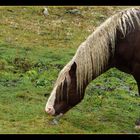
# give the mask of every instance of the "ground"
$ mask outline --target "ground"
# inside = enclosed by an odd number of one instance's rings
[[[85,96],[81,103],[80,103],[64,115],[57,125],[52,125],[50,122],[52,118],[45,113],[44,109],[47,101],[59,72],[68,62],[74,55],[78,47],[96,28],[98,26],[113,14],[122,9],[129,8],[127,7],[117,7],[113,6],[103,7],[94,7],[90,6],[78,7],[79,6],[71,7],[63,7],[52,6],[48,7],[49,14],[46,18],[42,13],[42,11],[45,6],[29,6],[7,7],[1,6],[0,9],[0,86],[0,133],[47,133],[51,134],[60,133],[90,133],[94,134],[109,133],[140,133],[134,129],[136,119],[140,117],[140,99],[138,96],[138,91],[136,83],[133,77],[114,68],[103,74],[90,83],[86,90]]]

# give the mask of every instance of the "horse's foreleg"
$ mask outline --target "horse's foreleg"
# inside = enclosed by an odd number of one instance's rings
[[[133,75],[135,80],[136,80],[138,88],[139,95],[138,93],[139,97],[140,95],[140,63],[135,63],[133,66],[132,71],[132,75]],[[135,129],[139,131],[140,131],[140,117],[136,120],[135,125]]]
[[[140,95],[140,63],[134,63],[132,70],[132,74],[137,83],[139,95]]]
[[[137,82],[138,88],[138,90],[139,94],[138,94],[140,97],[140,82]]]
[[[140,132],[140,114],[139,117],[136,121],[135,124],[135,130],[139,132]],[[136,78],[134,77],[137,83],[138,89],[138,94],[136,95],[140,96],[140,81]]]

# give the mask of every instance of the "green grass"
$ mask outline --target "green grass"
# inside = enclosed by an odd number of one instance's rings
[[[45,18],[40,11],[44,8],[37,6],[27,7],[23,6],[13,7],[2,7],[1,5],[0,10],[0,68],[0,133],[45,133],[49,134],[64,133],[91,133],[95,134],[106,133],[140,133],[134,129],[136,119],[140,117],[140,112],[139,108],[140,104],[140,98],[137,96],[138,92],[137,86],[132,76],[119,71],[116,69],[112,69],[103,74],[90,83],[86,90],[85,96],[81,103],[80,103],[64,115],[58,125],[52,125],[51,122],[52,117],[48,116],[44,111],[45,106],[59,72],[71,59],[74,55],[77,48],[96,28],[99,25],[113,13],[118,10],[126,8],[127,7],[115,7],[111,6],[107,7],[59,7],[53,6],[48,8],[50,15]],[[80,10],[80,14],[72,14],[68,11],[73,8]]]

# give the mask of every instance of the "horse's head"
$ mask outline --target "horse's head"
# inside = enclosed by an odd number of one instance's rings
[[[53,90],[47,102],[45,109],[46,112],[51,115],[59,115],[60,113],[64,114],[65,113],[70,109],[80,102],[82,100],[83,96],[82,95],[82,99],[79,95],[78,90],[77,92],[77,87],[76,72],[77,66],[75,62],[73,62],[72,65],[69,66],[67,70],[67,66],[65,66],[63,70],[60,73]]]

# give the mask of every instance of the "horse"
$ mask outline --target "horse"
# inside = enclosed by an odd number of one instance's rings
[[[140,94],[140,8],[127,8],[129,9],[122,10],[111,16],[107,19],[99,26],[95,30],[92,34],[89,35],[85,41],[81,43],[72,59],[68,62],[60,72],[57,79],[53,89],[46,103],[45,110],[48,114],[52,116],[56,116],[60,114],[64,115],[68,111],[76,105],[81,102],[84,97],[85,90],[89,83],[97,77],[108,70],[114,67],[124,72],[132,75],[137,82],[139,94]]]

